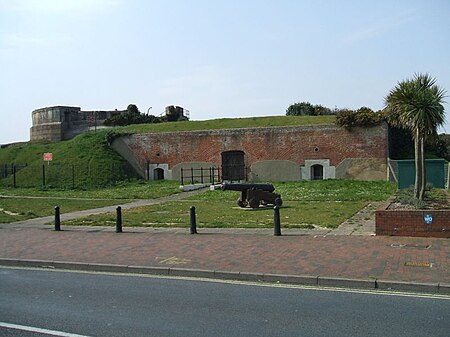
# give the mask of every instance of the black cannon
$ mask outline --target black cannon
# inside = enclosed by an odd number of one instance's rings
[[[283,205],[282,204],[282,200],[280,194],[274,193],[275,187],[271,184],[238,184],[224,183],[220,188],[224,191],[229,190],[236,191],[240,191],[241,195],[237,201],[237,203],[240,207],[244,207],[248,206],[252,208],[258,208],[260,204],[264,205],[271,204],[279,206]]]

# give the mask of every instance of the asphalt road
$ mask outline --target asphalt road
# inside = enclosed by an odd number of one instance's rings
[[[74,336],[69,333],[87,336],[294,336],[391,336],[403,337],[448,336],[450,329],[450,299],[419,295],[413,296],[373,293],[339,291],[217,282],[121,275],[0,268],[0,336]],[[40,333],[36,328],[49,330]],[[13,329],[6,324],[15,324]]]

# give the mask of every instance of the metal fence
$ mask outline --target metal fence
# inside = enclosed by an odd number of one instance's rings
[[[389,177],[389,181],[397,183],[399,189],[406,188],[414,185],[415,177],[415,169],[414,160],[392,160],[388,158]],[[449,188],[449,175],[450,175],[448,163],[443,159],[426,159],[426,178],[428,182],[439,188]]]
[[[235,166],[231,167],[227,167],[193,168],[189,168],[185,169],[181,168],[180,177],[181,175],[181,185],[190,184],[194,184],[198,183],[205,184],[209,183],[210,184],[220,183],[225,180],[230,182],[237,181],[248,180],[248,168],[244,166]]]
[[[185,169],[181,168],[180,177],[181,175],[181,185],[189,184],[202,183],[200,184],[208,183],[213,184],[221,182],[221,168],[211,167],[209,168],[193,168]]]
[[[445,187],[448,189],[450,189],[450,164],[448,161],[445,165],[444,173],[445,172],[446,172],[445,179]]]
[[[54,163],[38,165],[16,164],[0,164],[0,187],[5,188],[15,188],[42,187],[68,189],[75,189],[79,188],[84,189],[114,185],[119,182],[133,180],[139,177],[129,163],[125,162],[110,163],[98,162],[92,162],[84,164],[70,164]]]

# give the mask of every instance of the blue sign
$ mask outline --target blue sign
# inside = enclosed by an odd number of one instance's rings
[[[425,214],[424,216],[424,220],[425,224],[427,224],[428,225],[433,223],[433,218],[432,214]]]

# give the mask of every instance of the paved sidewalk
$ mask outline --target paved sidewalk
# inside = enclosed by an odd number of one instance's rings
[[[373,236],[373,221],[371,217],[376,204],[371,204],[335,230],[282,230],[283,236],[273,237],[273,229],[260,230],[228,229],[198,229],[199,235],[189,235],[189,229],[125,228],[123,233],[115,233],[114,227],[65,227],[58,233],[42,219],[10,224],[0,224],[0,265],[23,266],[43,266],[60,268],[141,273],[289,283],[325,286],[332,286],[439,293],[450,297],[450,243],[449,239],[427,238],[383,237]],[[165,200],[158,200],[144,202],[161,202]],[[135,207],[139,204],[131,204],[127,207]]]
[[[33,265],[66,268],[155,273],[159,274],[274,281],[305,284],[388,289],[434,292],[450,295],[450,245],[448,239],[361,236],[285,235],[277,238],[266,231],[249,235],[244,232],[218,233],[199,229],[199,235],[190,235],[188,229],[167,231],[163,230],[124,228],[124,233],[116,233],[111,229],[89,228],[56,232],[48,228],[1,228],[0,233],[0,265]],[[22,261],[39,261],[34,264]]]

